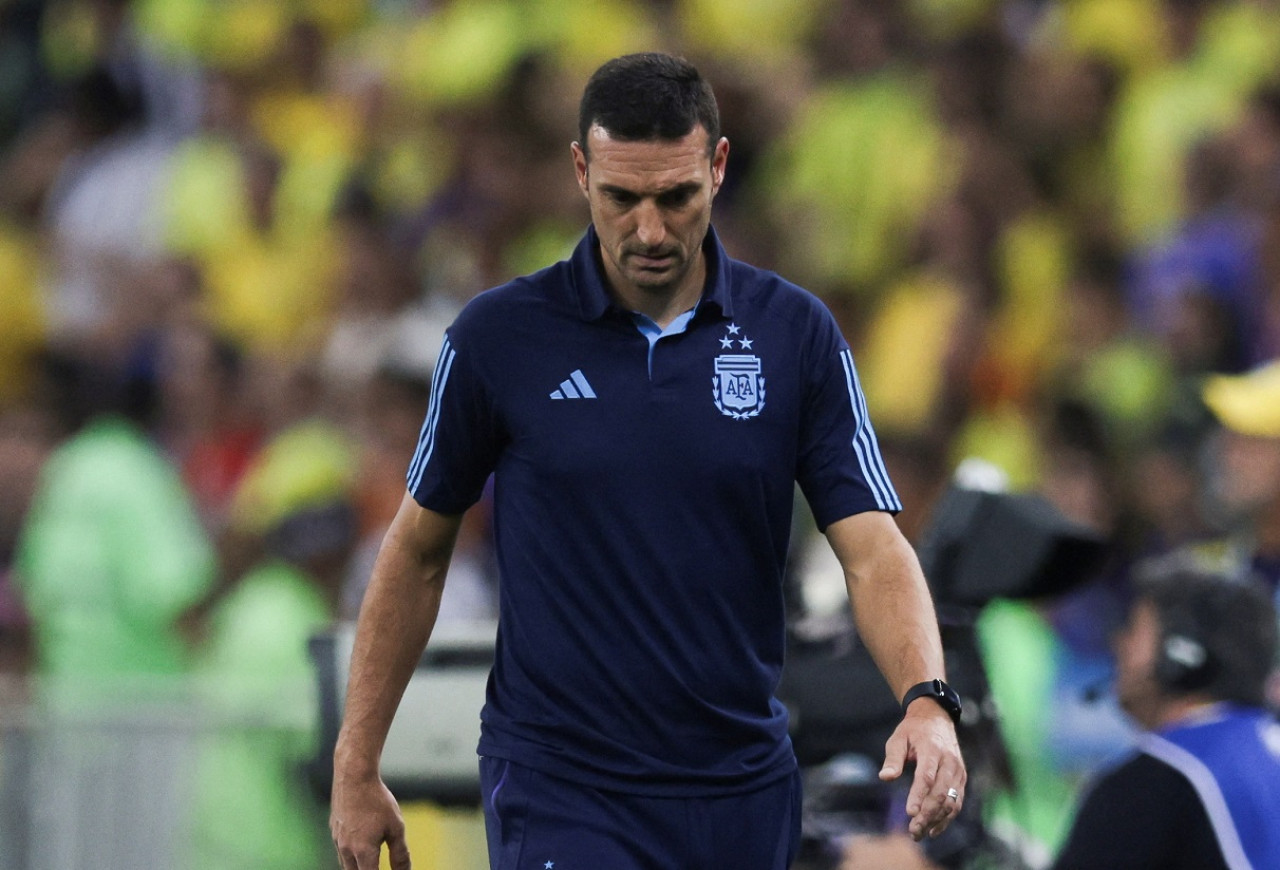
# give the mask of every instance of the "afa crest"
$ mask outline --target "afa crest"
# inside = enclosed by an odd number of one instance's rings
[[[758,356],[746,354],[721,354],[714,359],[713,400],[716,408],[723,414],[737,420],[747,419],[759,415],[765,406],[765,379],[761,376],[762,364]],[[741,328],[730,324],[726,337],[720,340],[723,348],[731,348],[735,343],[745,349],[751,348],[751,340],[745,337],[734,339]]]

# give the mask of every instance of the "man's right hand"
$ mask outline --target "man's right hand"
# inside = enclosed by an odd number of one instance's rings
[[[378,761],[402,693],[411,678],[435,624],[454,542],[461,522],[461,515],[446,516],[421,507],[407,491],[376,559],[363,600],[352,649],[342,727],[335,748],[330,830],[343,870],[378,870],[382,842],[388,846],[391,870],[411,870],[403,818],[395,800],[380,778]]]
[[[382,842],[387,844],[392,870],[411,870],[411,862],[405,836],[405,825],[398,804],[380,778],[364,779],[349,783],[339,776],[335,780],[331,800],[330,830],[343,870],[378,870]]]

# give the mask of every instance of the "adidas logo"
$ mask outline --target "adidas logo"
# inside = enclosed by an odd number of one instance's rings
[[[574,370],[568,378],[561,382],[558,389],[550,393],[550,398],[554,400],[569,399],[593,399],[598,398],[581,370]]]

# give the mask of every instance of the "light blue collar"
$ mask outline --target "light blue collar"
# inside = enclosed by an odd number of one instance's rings
[[[658,341],[664,337],[680,334],[685,332],[697,309],[696,307],[678,315],[664,330],[652,318],[638,312],[630,312],[633,321],[638,329],[647,339],[649,343],[648,364],[649,375],[652,376],[652,365],[654,350]]]

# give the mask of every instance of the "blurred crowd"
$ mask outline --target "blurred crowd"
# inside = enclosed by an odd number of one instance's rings
[[[993,606],[986,635],[997,683],[1030,706],[1070,672],[1087,682],[1105,668],[1107,630],[1122,618],[1126,566],[1138,559],[1232,536],[1241,517],[1220,495],[1218,426],[1200,397],[1206,376],[1244,372],[1280,355],[1280,6],[1270,0],[111,0],[0,1],[0,671],[110,687],[114,678],[204,671],[240,688],[215,692],[229,709],[270,698],[308,667],[299,638],[357,609],[374,550],[400,500],[445,326],[473,294],[566,255],[589,219],[568,162],[580,89],[594,66],[619,53],[657,48],[688,56],[715,85],[732,151],[713,220],[731,254],[780,272],[822,296],[846,330],[914,540],[959,461],[977,457],[997,467],[1014,491],[1035,491],[1115,545],[1107,570],[1061,600]],[[467,520],[441,618],[491,616],[495,581],[483,502]],[[1045,849],[1057,842],[1073,778],[1048,767],[1042,722],[1014,719],[1009,733],[1047,801],[1015,819]],[[1280,542],[1262,566],[1280,578]]]

